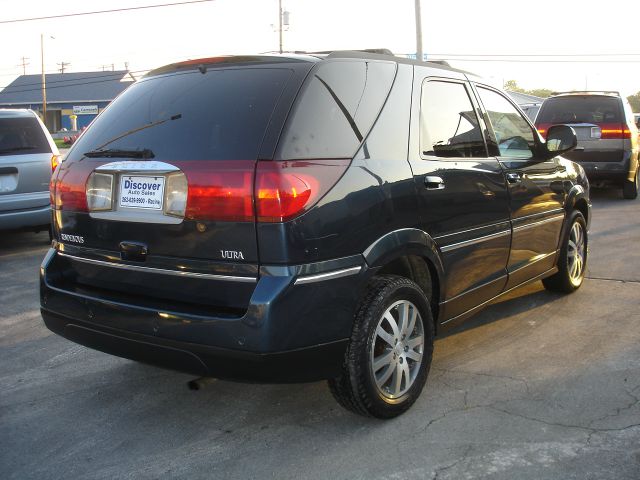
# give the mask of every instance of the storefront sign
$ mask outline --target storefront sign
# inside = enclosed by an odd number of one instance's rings
[[[96,105],[82,105],[78,106],[73,106],[73,114],[78,115],[87,115],[92,114],[94,115],[98,114],[98,106]]]

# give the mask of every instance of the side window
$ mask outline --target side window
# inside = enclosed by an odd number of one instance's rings
[[[390,91],[396,72],[396,65],[390,62],[351,60],[322,62],[312,70],[287,121],[276,156],[277,160],[335,158],[352,158],[373,125]]]
[[[532,158],[535,147],[535,143],[533,130],[517,109],[503,96],[493,91],[478,86],[478,91],[482,102],[486,110],[495,135],[501,157],[524,159]]]
[[[420,149],[423,155],[430,155],[440,157],[487,157],[486,148],[477,117],[465,85],[461,83],[428,80],[424,83],[422,88],[420,122]]]

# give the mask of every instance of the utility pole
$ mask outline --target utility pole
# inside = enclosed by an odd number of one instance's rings
[[[22,63],[16,66],[21,66],[23,70],[23,75],[26,75],[26,66],[31,64],[26,61],[29,60],[29,57],[23,57],[25,56],[21,57]]]
[[[420,12],[420,0],[416,0],[416,59],[420,61],[424,60],[423,59],[422,48],[422,15]]]
[[[416,33],[416,42],[417,50],[416,48],[417,56],[417,60],[423,61],[423,52],[422,37],[421,14],[421,10],[420,6],[421,0],[415,0],[415,11]]]
[[[62,61],[61,63],[57,63],[58,66],[59,64],[61,68],[59,70],[61,74],[64,74],[65,72],[65,68],[71,65],[70,63]]]
[[[45,35],[41,34],[41,53],[42,81],[41,79],[42,85],[42,100],[43,104],[42,106],[43,118],[43,122],[46,127],[46,84],[44,64],[44,36]]]
[[[282,1],[283,0],[278,0],[279,6],[279,29],[278,27],[279,35],[279,53],[282,54],[283,52],[283,27],[282,23],[283,18]]]

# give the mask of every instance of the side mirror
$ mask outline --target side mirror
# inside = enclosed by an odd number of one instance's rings
[[[549,158],[565,153],[573,149],[577,146],[577,138],[574,129],[566,125],[553,125],[548,129],[546,139],[546,148],[549,153]]]
[[[637,127],[640,129],[640,118],[638,118],[636,122]]]

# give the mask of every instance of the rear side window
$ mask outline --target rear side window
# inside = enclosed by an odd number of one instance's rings
[[[536,124],[589,123],[599,124],[602,123],[618,123],[622,121],[620,107],[620,100],[614,97],[587,95],[583,96],[573,95],[572,96],[551,98],[545,101],[536,119]]]
[[[14,117],[10,118],[0,118],[0,155],[23,155],[37,153],[51,153],[51,148],[45,134],[36,118],[21,117]]]
[[[81,157],[83,153],[97,149],[151,150],[156,158],[172,160],[253,160],[257,158],[259,148],[271,115],[287,81],[291,74],[291,70],[280,68],[242,68],[238,69],[208,69],[204,74],[197,70],[147,78],[131,86],[106,109],[80,138],[70,154],[70,161]]]
[[[477,117],[465,85],[461,83],[438,81],[426,81],[423,86],[422,90],[420,120],[420,142],[422,154],[440,157],[487,157],[486,148]]]
[[[373,125],[389,93],[396,71],[396,64],[388,62],[356,60],[322,62],[311,71],[308,78],[289,118],[280,142],[277,158],[283,160],[299,159],[352,158]]]

